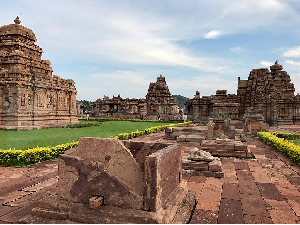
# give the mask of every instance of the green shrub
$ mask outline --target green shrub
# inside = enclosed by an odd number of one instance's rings
[[[294,162],[300,165],[300,147],[294,144],[283,138],[278,137],[276,133],[262,132],[258,132],[257,135],[259,138],[267,144],[271,146],[276,148],[279,151],[286,155]],[[285,137],[291,138],[292,135],[286,134],[287,135],[282,135],[282,133],[281,132],[279,136],[287,136]]]

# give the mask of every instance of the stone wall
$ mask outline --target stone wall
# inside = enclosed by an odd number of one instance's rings
[[[0,125],[5,126],[22,126],[45,125],[57,125],[78,122],[76,114],[76,96],[77,92],[73,80],[69,79],[63,79],[58,76],[52,75],[52,70],[50,61],[41,59],[43,50],[35,44],[36,40],[35,34],[30,29],[20,25],[20,21],[17,17],[15,24],[5,25],[0,28]]]

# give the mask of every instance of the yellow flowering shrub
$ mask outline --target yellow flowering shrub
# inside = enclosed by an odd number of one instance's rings
[[[262,132],[258,132],[257,135],[259,138],[267,144],[271,146],[276,148],[279,151],[286,155],[293,161],[299,164],[300,166],[300,146],[298,146],[294,144],[283,138],[278,137],[277,138],[276,133]],[[292,134],[287,134],[286,136],[290,138]]]
[[[147,128],[146,129],[142,131],[137,131],[139,130],[129,133],[122,133],[114,136],[110,136],[110,138],[116,138],[122,140],[126,140],[149,134],[159,132],[165,130],[166,127],[173,127],[183,125],[187,125],[192,124],[192,121],[188,121],[188,122],[173,124],[159,126]]]
[[[9,166],[14,166],[18,165],[22,166],[31,164],[51,159],[57,158],[59,154],[63,153],[67,150],[74,147],[78,146],[78,140],[77,142],[73,142],[60,145],[53,147],[39,147],[31,149],[23,150],[0,150],[0,165]]]

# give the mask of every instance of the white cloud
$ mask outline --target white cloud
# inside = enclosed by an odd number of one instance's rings
[[[211,31],[207,33],[203,36],[205,39],[215,39],[221,35],[220,31],[214,30]]]
[[[300,62],[295,61],[291,60],[285,60],[285,63],[290,64],[288,65],[300,66]]]
[[[283,56],[288,57],[300,57],[300,46],[298,46],[293,48],[292,48],[283,53]]]
[[[236,93],[237,87],[237,79],[236,77],[236,81],[234,81],[227,79],[221,78],[214,76],[201,76],[203,77],[198,77],[189,79],[175,80],[167,82],[170,90],[174,91],[185,90],[189,90],[189,93],[195,93],[195,91],[199,91],[201,95],[208,95],[215,94],[216,90],[229,90],[226,92],[232,94]]]
[[[138,74],[134,72],[128,71],[118,71],[111,73],[95,73],[87,75],[85,79],[93,81],[90,85],[90,90],[79,85],[78,87],[78,91],[80,94],[82,99],[92,99],[103,98],[104,95],[111,97],[114,95],[116,96],[120,94],[122,98],[134,98],[132,97],[139,98],[144,97],[147,93],[148,88],[150,81],[153,82],[157,80],[151,80],[147,78],[147,75],[142,74]]]
[[[297,27],[300,21],[295,1],[277,0],[253,0],[249,1],[237,0],[226,1],[222,0],[189,0],[159,1],[161,0],[145,1],[91,0],[87,2],[76,0],[69,0],[61,1],[57,0],[31,1],[12,0],[2,2],[0,18],[1,25],[13,22],[17,12],[22,12],[21,19],[23,25],[30,28],[36,33],[38,44],[45,52],[42,58],[61,63],[63,70],[57,74],[66,78],[74,71],[80,76],[95,72],[88,69],[80,74],[72,65],[77,63],[82,64],[88,62],[95,64],[100,63],[96,70],[102,72],[97,79],[97,75],[89,79],[75,80],[80,94],[97,92],[96,96],[118,94],[117,92],[126,97],[132,97],[131,91],[135,96],[146,94],[149,82],[156,80],[148,79],[146,75],[126,71],[124,70],[140,71],[159,70],[163,68],[170,71],[180,71],[176,76],[181,73],[187,75],[177,85],[181,83],[186,85],[178,86],[178,90],[186,88],[187,92],[198,90],[195,85],[205,90],[211,89],[212,93],[217,89],[226,89],[227,84],[236,91],[236,85],[231,86],[231,82],[226,83],[226,79],[217,78],[213,79],[212,74],[217,77],[222,73],[232,74],[233,70],[240,70],[259,61],[260,52],[252,54],[250,50],[253,43],[249,39],[249,46],[240,39],[237,43],[234,34],[254,34],[258,31],[273,33],[279,32],[283,34],[288,29],[290,35],[293,27]],[[227,35],[224,47],[237,45],[246,46],[249,54],[244,54],[239,58],[230,58],[224,60],[226,56],[211,46],[205,46],[202,53],[201,45],[192,45],[196,42],[201,44],[202,38],[217,38]],[[189,72],[196,73],[195,69],[202,72],[209,72],[209,80],[202,78],[198,80],[192,78]],[[286,50],[284,57],[300,57],[300,46]],[[86,85],[94,85],[94,78],[99,81],[97,87],[86,88],[82,82],[86,82]],[[238,52],[246,51],[240,47],[232,47],[229,51]],[[269,66],[273,64],[262,60],[260,65]],[[108,73],[102,71],[118,71]],[[264,54],[264,58],[270,58]],[[271,34],[270,38],[275,38]],[[58,64],[53,63],[54,67]],[[184,79],[188,80],[185,84]],[[224,58],[216,58],[220,56]]]
[[[259,63],[264,66],[269,67],[275,63],[269,62],[263,60]]]
[[[240,53],[244,51],[244,49],[240,47],[233,47],[229,49],[232,51],[238,53]]]

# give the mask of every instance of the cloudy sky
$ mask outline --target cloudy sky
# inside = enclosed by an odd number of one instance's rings
[[[36,44],[43,48],[44,53],[42,58],[52,62],[53,74],[75,81],[78,92],[77,99],[81,100],[85,99],[93,101],[106,95],[110,97],[120,94],[124,98],[138,98],[145,97],[150,82],[155,82],[157,77],[161,74],[166,78],[171,94],[178,94],[192,98],[197,90],[203,95],[213,95],[217,89],[227,89],[228,93],[236,94],[238,76],[246,80],[251,70],[255,68],[267,68],[277,60],[281,64],[291,77],[296,89],[296,95],[300,90],[300,0],[153,0],[149,1],[133,0],[124,1],[118,0],[66,0],[62,1],[58,0],[1,0],[0,19],[0,25],[11,24],[18,14],[22,25],[32,29],[38,40]]]

